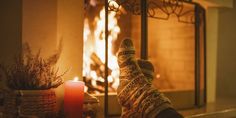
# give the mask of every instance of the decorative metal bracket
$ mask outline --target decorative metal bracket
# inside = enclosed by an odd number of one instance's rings
[[[191,2],[191,0],[147,0],[147,4],[148,8],[147,13],[148,17],[157,19],[168,20],[170,17],[170,15],[175,15],[177,18],[179,22],[194,24],[195,23],[194,19],[194,8],[189,10],[190,9],[186,9],[184,5],[184,2]],[[141,13],[140,3],[139,1],[141,0],[109,0],[108,5],[109,3],[109,11],[113,11],[119,13],[117,14],[121,14],[121,10],[122,8],[134,15],[140,15]]]

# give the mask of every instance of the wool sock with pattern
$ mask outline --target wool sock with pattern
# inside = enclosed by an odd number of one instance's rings
[[[151,84],[153,79],[154,79],[154,68],[153,64],[149,61],[148,60],[138,59],[137,61],[138,65],[141,69],[142,73],[143,73],[149,83]]]
[[[126,39],[124,40],[123,40],[120,46],[118,53],[118,62],[120,69],[120,84],[117,91],[117,94],[119,102],[127,111],[122,113],[122,117],[148,117],[148,118],[152,117],[156,117],[161,111],[172,107],[168,98],[167,98],[162,94],[155,88],[151,87],[151,85],[148,81],[148,80],[144,75],[141,70],[135,57],[135,50],[132,42],[130,39]]]

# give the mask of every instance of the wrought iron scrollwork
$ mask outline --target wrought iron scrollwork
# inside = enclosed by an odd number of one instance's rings
[[[170,17],[170,15],[175,15],[177,18],[179,22],[187,23],[191,23],[192,25],[195,21],[194,20],[194,9],[187,9],[186,11],[185,7],[184,2],[192,2],[189,0],[149,0],[147,1],[148,9],[147,13],[148,17],[157,19],[168,20]],[[120,13],[120,10],[122,6],[126,11],[127,11],[133,14],[134,15],[140,15],[141,13],[140,0],[109,0],[109,11],[112,11]]]
[[[141,9],[140,10],[140,5],[137,1],[139,0],[109,0],[108,5],[109,3],[109,11],[112,11],[120,13],[121,12],[120,10],[122,6],[126,11],[127,11],[135,15],[140,15]]]

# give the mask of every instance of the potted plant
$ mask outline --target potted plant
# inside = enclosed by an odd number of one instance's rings
[[[4,71],[6,78],[7,86],[9,87],[10,91],[5,94],[4,103],[4,113],[7,118],[15,118],[21,116],[31,116],[43,118],[46,117],[51,117],[55,116],[56,112],[56,97],[55,92],[52,88],[56,88],[61,85],[63,82],[62,76],[66,73],[58,74],[58,68],[55,68],[55,65],[59,58],[62,49],[61,42],[59,48],[56,53],[51,56],[47,59],[43,59],[40,55],[40,49],[36,55],[33,55],[31,51],[30,47],[27,43],[23,47],[23,55],[17,56],[14,63],[10,66],[0,66],[0,68]]]

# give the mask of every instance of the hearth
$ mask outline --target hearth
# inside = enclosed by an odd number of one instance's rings
[[[106,1],[100,0],[85,0],[84,39],[83,70],[83,79],[86,85],[86,91],[99,97],[104,105],[104,116],[119,114],[119,108],[111,108],[111,104],[117,104],[116,95],[116,90],[119,84],[119,67],[118,67],[116,54],[121,40],[125,37],[130,37],[133,41],[137,52],[136,54],[137,58],[147,59],[151,61],[155,68],[155,75],[156,77],[153,82],[153,85],[166,94],[173,102],[177,108],[183,108],[205,105],[206,94],[205,89],[206,88],[205,81],[206,72],[205,71],[205,10],[198,4],[189,0],[110,0]],[[183,98],[187,99],[189,100],[183,100]]]

